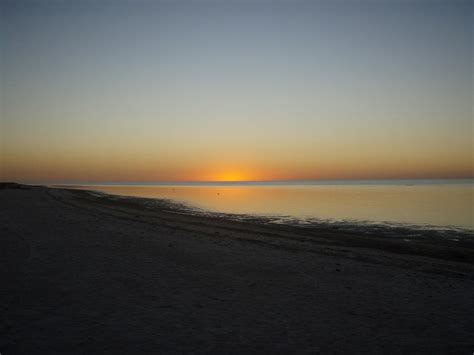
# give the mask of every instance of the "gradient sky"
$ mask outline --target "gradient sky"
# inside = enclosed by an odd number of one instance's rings
[[[0,67],[2,179],[29,182],[228,180],[473,177],[473,1],[244,1],[9,1],[1,0],[1,62]]]

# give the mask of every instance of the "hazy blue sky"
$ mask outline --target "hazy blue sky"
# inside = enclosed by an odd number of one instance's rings
[[[1,132],[4,178],[26,181],[37,180],[175,180],[412,177],[464,177],[473,175],[473,1],[75,1],[2,1],[1,5]]]

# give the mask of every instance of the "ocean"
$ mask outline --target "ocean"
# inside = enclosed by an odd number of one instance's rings
[[[114,183],[88,184],[74,185],[75,188],[94,190],[114,195],[164,199],[184,205],[191,210],[213,213],[272,217],[276,221],[292,220],[301,223],[353,223],[413,226],[428,228],[455,228],[474,230],[473,202],[474,198],[474,179],[451,179],[449,180],[380,180],[312,181],[244,182],[204,182]]]

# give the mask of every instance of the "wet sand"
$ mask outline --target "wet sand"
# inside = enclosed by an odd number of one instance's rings
[[[0,190],[0,272],[2,284],[0,292],[0,350],[1,354],[36,353],[290,353],[448,353],[471,354],[474,348],[474,247],[472,237],[456,241],[438,238],[390,238],[325,228],[302,228],[264,224],[259,221],[234,221],[220,217],[190,215],[165,203],[149,208],[138,199],[120,199],[85,191],[9,185]]]

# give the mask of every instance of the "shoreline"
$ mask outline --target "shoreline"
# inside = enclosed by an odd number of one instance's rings
[[[100,195],[109,195],[119,199],[133,200],[145,207],[151,207],[156,200],[158,208],[163,208],[163,201],[169,204],[168,208],[184,213],[198,216],[219,218],[245,222],[265,224],[278,224],[303,228],[316,229],[333,229],[352,234],[375,235],[379,236],[411,238],[415,236],[419,238],[449,238],[454,240],[459,239],[474,238],[474,227],[463,225],[436,224],[383,220],[345,219],[323,218],[307,215],[300,216],[282,213],[248,212],[229,212],[216,209],[208,209],[194,205],[186,200],[172,197],[149,196],[129,194],[125,192],[116,192],[99,189],[100,186],[108,187],[127,186],[129,185],[110,185],[47,185],[52,188],[80,190],[94,192]],[[149,185],[130,185],[136,188],[149,187]],[[157,186],[184,186],[177,184],[173,185],[152,185]],[[267,186],[272,188],[281,186],[277,184]],[[220,184],[216,183],[212,187],[220,187]],[[254,186],[249,183],[240,186]]]
[[[115,353],[119,352],[240,353],[284,352],[289,353],[382,353],[466,353],[474,347],[472,338],[474,313],[474,249],[471,240],[414,239],[408,242],[400,238],[375,237],[325,228],[304,228],[182,213],[163,201],[154,201],[153,208],[146,208],[141,200],[97,194],[81,190],[2,184],[0,189],[1,261],[0,275],[4,285],[0,292],[0,351],[6,353]]]
[[[244,230],[249,234],[256,232],[273,236],[280,239],[288,239],[288,243],[302,238],[308,242],[380,249],[397,253],[404,253],[474,263],[474,234],[468,229],[459,228],[435,230],[414,225],[402,225],[396,226],[362,222],[358,223],[344,222],[328,223],[324,221],[300,225],[296,219],[281,223],[273,223],[279,217],[213,212],[198,209],[183,203],[165,199],[115,195],[96,190],[53,188],[71,194],[80,202],[91,205],[98,204],[105,208],[115,209],[120,208],[125,209],[132,214],[146,214],[152,217],[154,213],[158,215],[166,214],[170,216],[177,215],[180,223],[210,223],[215,227]]]

